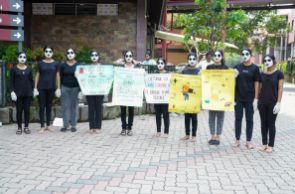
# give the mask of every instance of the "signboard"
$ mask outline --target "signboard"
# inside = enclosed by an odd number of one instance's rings
[[[33,15],[53,15],[54,11],[53,10],[53,3],[33,3],[32,6],[32,11]]]
[[[24,31],[22,30],[16,30],[4,29],[0,29],[0,40],[5,41],[24,41]]]
[[[117,16],[118,14],[118,4],[97,4],[97,15],[102,16]]]
[[[201,76],[188,75],[178,74],[172,74],[170,81],[169,103],[169,112],[184,113],[196,113],[200,112],[201,100]]]
[[[83,95],[105,95],[109,94],[113,81],[114,67],[111,65],[85,65],[81,66],[77,66],[75,75],[76,75],[79,84],[82,91]]]
[[[158,104],[168,104],[169,91],[170,83],[170,79],[171,75],[169,74],[147,74],[145,77],[145,87],[144,92],[147,103]]]
[[[1,11],[18,12],[23,12],[24,10],[24,8],[23,1],[17,0],[1,0],[0,3],[0,13]]]
[[[112,104],[115,105],[127,106],[138,107],[142,107],[143,100],[144,80],[144,76],[145,72],[144,69],[128,68],[116,67],[114,73],[114,80],[113,91]]]
[[[24,17],[21,15],[14,15],[4,14],[0,14],[0,26],[8,26],[23,27],[24,25]]]
[[[202,73],[202,108],[205,109],[209,110],[226,111],[232,111],[234,110],[235,86],[235,71],[233,70],[203,70]]]

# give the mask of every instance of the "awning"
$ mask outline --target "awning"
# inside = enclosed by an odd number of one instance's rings
[[[184,39],[184,35],[183,35],[172,33],[162,31],[158,31],[155,33],[155,37],[161,39],[177,42],[181,43],[185,43]],[[229,43],[224,43],[225,46],[229,48],[238,49],[239,49],[238,47],[233,44]],[[194,40],[189,40],[188,44],[193,45],[194,45],[194,41],[201,42],[199,41],[203,41],[201,39],[197,38]],[[205,41],[207,41],[206,39]]]

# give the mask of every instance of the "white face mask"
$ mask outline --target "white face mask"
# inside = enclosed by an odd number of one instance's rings
[[[190,57],[189,55],[188,61],[188,65],[192,67],[196,66],[197,62],[196,57],[191,55]]]
[[[248,52],[250,51],[244,50],[243,49],[241,56],[241,58],[242,62],[246,62],[250,60],[251,56],[252,55]]]
[[[223,58],[222,54],[220,53],[222,52],[216,51],[214,54],[213,60],[216,62],[221,62],[221,61]]]
[[[273,66],[274,64],[273,60],[268,56],[267,55],[264,59],[264,63],[267,68],[269,68]]]
[[[67,59],[70,60],[71,60],[75,59],[76,55],[73,49],[69,49],[67,52]]]
[[[51,59],[53,55],[53,53],[52,49],[48,48],[46,48],[44,52],[44,56],[48,59]]]
[[[131,63],[133,60],[133,56],[131,52],[127,52],[124,57],[125,57],[125,61],[128,63]]]
[[[159,70],[163,70],[165,68],[165,64],[164,61],[160,60],[159,59],[157,66]]]
[[[27,60],[26,54],[23,53],[19,55],[18,58],[18,62],[21,64],[25,64]]]
[[[94,62],[98,62],[99,61],[99,57],[97,52],[92,52],[91,55],[91,61]]]

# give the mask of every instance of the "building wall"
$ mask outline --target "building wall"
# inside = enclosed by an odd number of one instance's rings
[[[123,50],[130,49],[136,53],[136,3],[127,2],[119,4],[119,16],[32,16],[31,23],[31,42],[32,48],[41,47],[45,45],[50,45],[56,50],[64,52],[71,47],[78,49],[84,46],[96,49],[102,54],[102,62],[110,62],[120,57]]]

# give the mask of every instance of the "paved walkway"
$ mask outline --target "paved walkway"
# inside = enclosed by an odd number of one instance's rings
[[[155,132],[155,119],[153,115],[145,116],[139,116],[135,118],[134,137],[122,137],[118,135],[120,131],[120,119],[103,121],[103,133],[96,135],[92,135],[87,132],[88,123],[79,123],[77,133],[47,132],[41,135],[36,133],[37,124],[31,124],[32,134],[19,136],[15,135],[15,125],[4,126],[0,128],[0,193],[28,193],[32,194],[67,193],[92,193],[96,194],[113,193],[131,193],[164,194],[173,193],[181,194],[212,193],[216,194],[245,193],[253,194],[258,193],[275,193],[282,194],[295,193],[295,152],[293,145],[295,138],[295,93],[294,86],[287,85],[282,110],[277,122],[277,135],[274,153],[270,154],[258,152],[258,147],[261,143],[259,117],[256,111],[253,142],[257,148],[248,151],[244,146],[244,141],[240,149],[231,146],[234,140],[234,120],[233,113],[226,113],[224,128],[224,132],[220,146],[209,146],[207,142],[209,138],[208,115],[205,111],[199,114],[199,122],[196,143],[179,141],[184,134],[184,121],[183,116],[171,115],[171,132],[168,139],[151,137]],[[242,139],[245,140],[245,135],[243,130]]]

